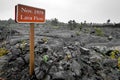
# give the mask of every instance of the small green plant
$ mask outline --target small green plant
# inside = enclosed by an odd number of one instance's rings
[[[26,49],[27,41],[25,40],[21,40],[20,44],[16,44],[16,48],[20,49],[21,50],[21,54],[25,54],[26,53]]]
[[[22,50],[24,50],[27,43],[26,40],[22,40],[20,46]]]
[[[117,60],[117,64],[119,71],[120,69],[120,51],[118,50],[114,50],[110,51],[110,53],[109,57],[112,59],[116,59]]]
[[[78,31],[76,31],[76,35],[79,36],[80,36],[80,32]]]
[[[118,67],[120,71],[120,56],[118,59]]]
[[[89,28],[85,28],[87,29],[84,29],[84,33],[89,33],[90,29],[89,31]]]
[[[48,39],[49,38],[45,37],[41,39],[44,43],[47,43],[48,41]]]
[[[78,27],[81,32],[83,25],[81,24],[79,24],[79,27]]]
[[[103,31],[99,28],[95,28],[95,32],[97,36],[104,36],[104,35]]]
[[[48,60],[49,56],[48,55],[44,55],[43,57],[43,61],[46,63]]]
[[[0,57],[9,53],[9,51],[8,50],[4,48],[0,48]]]
[[[75,20],[71,20],[69,21],[68,22],[68,27],[71,29],[69,30],[73,30],[78,27],[76,26],[78,25]]]
[[[114,59],[117,58],[117,55],[120,54],[120,52],[117,50],[113,50],[111,53],[110,57],[112,58],[110,59]]]
[[[60,27],[58,26],[53,26],[53,29],[58,29]]]
[[[120,69],[120,55],[119,57],[120,52],[118,50],[114,50],[111,52],[111,56],[110,54],[111,59],[117,59],[118,61],[118,66],[117,64],[119,71]]]

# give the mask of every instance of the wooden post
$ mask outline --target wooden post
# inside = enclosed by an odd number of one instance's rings
[[[34,71],[34,23],[30,23],[30,73],[29,71],[30,76],[32,76]]]

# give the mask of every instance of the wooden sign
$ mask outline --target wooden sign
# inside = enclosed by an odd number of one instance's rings
[[[43,22],[41,23],[45,22],[45,10],[44,9],[36,8],[24,5],[20,4],[19,4],[15,6],[15,21],[19,23],[40,23]]]
[[[30,61],[29,66],[30,64],[29,71],[30,69],[29,73],[31,77],[32,76],[34,72],[34,23],[41,23],[45,22],[45,10],[44,9],[36,8],[24,5],[20,4],[19,4],[15,6],[15,21],[19,23],[30,23]]]

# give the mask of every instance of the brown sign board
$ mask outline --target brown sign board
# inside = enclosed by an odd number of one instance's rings
[[[45,10],[44,9],[36,8],[33,7],[20,4],[19,4],[15,6],[15,21],[19,23],[41,23],[45,22]]]

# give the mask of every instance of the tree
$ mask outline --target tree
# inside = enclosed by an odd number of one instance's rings
[[[86,20],[85,19],[84,24],[86,24]]]
[[[77,27],[77,24],[75,20],[71,20],[69,22],[68,20],[68,25],[72,31],[74,29]]]
[[[55,18],[51,20],[51,24],[55,26],[57,26],[59,22],[57,18]]]
[[[108,18],[107,23],[110,23],[110,19],[109,20]]]

